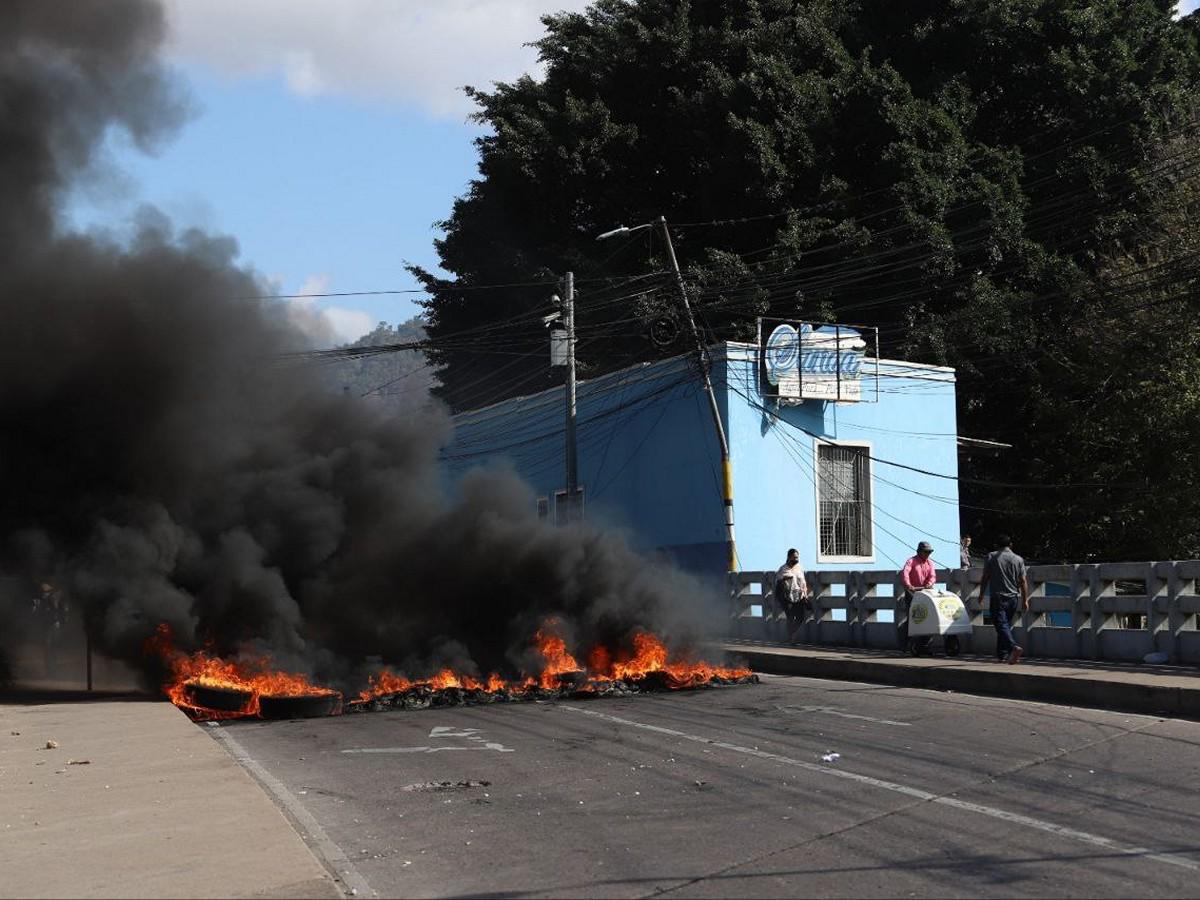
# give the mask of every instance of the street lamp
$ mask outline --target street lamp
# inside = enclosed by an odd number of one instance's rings
[[[596,241],[601,241],[617,235],[626,234],[652,227],[655,223],[645,223],[631,228],[626,226],[621,226],[601,234],[596,237]]]
[[[658,225],[661,229],[680,299],[697,348],[703,382],[708,399],[721,454],[723,475],[725,521],[728,552],[728,572],[737,571],[737,562],[733,508],[732,473],[729,447],[710,377],[711,363],[707,349],[696,325],[665,217],[660,215],[657,220],[631,227],[621,226],[598,235],[595,240],[599,241],[619,235],[628,234]]]

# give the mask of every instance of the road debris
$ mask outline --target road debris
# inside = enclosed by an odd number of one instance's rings
[[[57,749],[59,745],[56,740],[47,740],[46,742],[45,749]]]
[[[449,781],[438,781],[412,784],[404,786],[401,790],[408,791],[440,791],[457,790],[490,786],[492,782],[484,780],[466,780],[457,782]]]
[[[836,762],[840,757],[840,753],[831,751],[829,751],[822,755],[822,760],[825,762]]]

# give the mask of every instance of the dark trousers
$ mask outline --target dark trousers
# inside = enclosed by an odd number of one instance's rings
[[[808,605],[806,601],[786,602],[782,604],[786,615],[788,640],[793,640],[797,635],[801,626],[805,623],[808,617]]]
[[[909,619],[913,597],[912,592],[906,590],[901,599],[903,610],[902,614],[897,613],[899,620],[897,625],[898,645],[902,651],[908,649],[909,637]],[[923,636],[916,639],[918,643],[918,651],[928,646],[931,640],[931,636]]]
[[[1017,597],[1000,597],[992,596],[990,606],[990,613],[996,633],[996,651],[998,659],[1005,659],[1016,645],[1012,632],[1012,624],[1015,617],[1017,606]]]
[[[911,592],[905,591],[901,599],[902,613],[898,609],[897,614],[899,620],[897,624],[898,642],[899,646],[902,650],[907,648],[909,624],[909,613],[913,596]]]

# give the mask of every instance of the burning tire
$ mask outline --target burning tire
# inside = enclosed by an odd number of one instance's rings
[[[334,692],[317,694],[271,696],[262,694],[259,699],[259,711],[262,719],[284,719],[321,717],[338,714],[342,711],[342,694]]]
[[[239,712],[245,709],[252,699],[251,691],[235,688],[219,687],[187,682],[184,687],[184,697],[190,705],[204,709],[222,712]]]

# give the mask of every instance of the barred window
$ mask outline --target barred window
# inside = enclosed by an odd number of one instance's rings
[[[824,557],[869,557],[873,554],[871,527],[870,468],[869,450],[865,447],[834,446],[822,444],[818,446],[818,481],[820,554]]]

